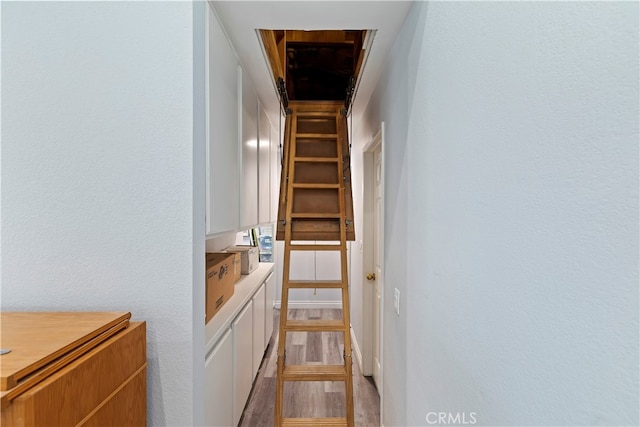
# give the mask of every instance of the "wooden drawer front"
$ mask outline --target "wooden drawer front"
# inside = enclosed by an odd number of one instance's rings
[[[146,365],[133,375],[126,384],[115,394],[110,398],[93,414],[83,423],[79,424],[83,427],[146,427]]]
[[[78,424],[134,374],[138,370],[146,364],[146,324],[142,322],[132,322],[129,327],[116,335],[16,398],[7,409],[2,411],[2,424],[17,426],[64,426],[73,426]]]

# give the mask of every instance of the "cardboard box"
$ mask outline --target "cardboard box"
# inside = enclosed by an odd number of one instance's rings
[[[248,246],[234,246],[226,248],[226,251],[231,252],[239,252],[241,255],[241,274],[245,275],[249,274],[255,270],[258,266],[259,260],[259,256],[258,247]]]
[[[207,254],[218,254],[233,255],[232,263],[233,267],[230,271],[233,276],[233,282],[236,283],[241,277],[241,252],[232,252],[222,251],[220,252],[207,252]]]
[[[208,323],[213,317],[231,297],[234,292],[235,277],[234,272],[234,265],[235,255],[230,253],[206,253],[206,310],[205,323]]]
[[[242,273],[241,272],[241,253],[239,252],[232,252],[230,253],[234,255],[233,263],[233,267],[234,283],[236,283],[240,278]]]

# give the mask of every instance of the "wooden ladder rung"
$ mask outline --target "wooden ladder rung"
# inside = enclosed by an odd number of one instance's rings
[[[347,377],[347,372],[344,365],[285,365],[283,373],[283,381],[346,381]]]
[[[338,138],[338,135],[333,133],[297,133],[295,138],[314,139],[334,139]]]
[[[308,118],[306,117],[315,118],[335,118],[337,114],[333,111],[299,111],[297,115],[299,119],[300,118]]]
[[[291,289],[338,289],[342,288],[347,285],[341,281],[337,280],[335,281],[291,281],[287,284],[284,285]]]
[[[285,324],[285,331],[293,331],[320,332],[326,331],[335,332],[345,331],[348,329],[344,324],[344,320],[327,320],[323,319],[315,320],[290,320],[288,319]]]
[[[338,213],[292,213],[290,218],[297,219],[340,219],[342,214]]]
[[[312,163],[334,163],[339,162],[340,159],[336,157],[295,157],[294,160],[295,162]]]
[[[340,188],[340,184],[330,183],[294,183],[292,184],[294,189],[338,189]],[[336,213],[335,215],[341,215],[340,213]]]
[[[342,249],[342,245],[309,245],[298,244],[294,245],[290,245],[290,250],[293,251],[339,251]]]
[[[282,418],[282,426],[291,427],[319,426],[335,427],[341,426],[346,427],[347,423],[346,418]]]

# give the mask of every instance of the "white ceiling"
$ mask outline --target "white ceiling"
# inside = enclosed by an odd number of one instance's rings
[[[356,114],[365,107],[382,72],[384,61],[408,12],[412,1],[315,1],[300,0],[296,1],[211,1],[214,6],[231,41],[235,48],[244,71],[248,73],[271,120],[277,120],[278,112],[278,101],[266,60],[261,49],[256,29],[350,30],[377,30],[369,56],[362,75],[353,108]]]

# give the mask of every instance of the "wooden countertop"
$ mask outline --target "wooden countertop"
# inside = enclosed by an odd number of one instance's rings
[[[0,348],[12,350],[0,356],[0,395],[3,407],[14,397],[68,364],[114,334],[128,326],[131,314],[122,312],[1,312],[0,316]]]

